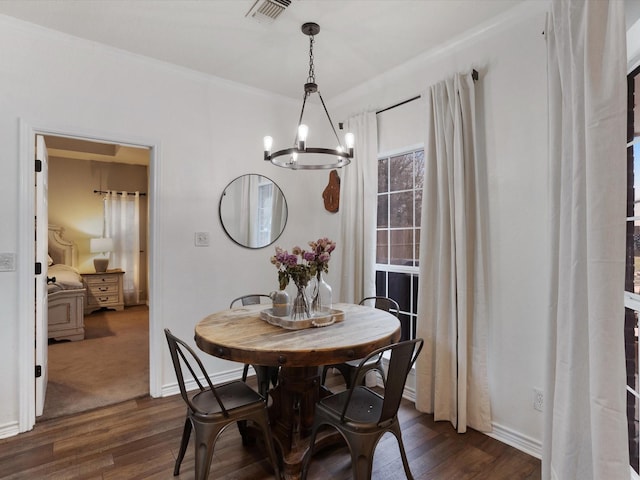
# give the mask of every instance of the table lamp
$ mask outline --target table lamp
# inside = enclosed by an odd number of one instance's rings
[[[100,237],[102,238],[94,238],[90,239],[90,253],[102,253],[106,257],[97,257],[93,260],[96,273],[103,273],[107,270],[109,262],[109,253],[113,251],[114,245],[112,238]]]

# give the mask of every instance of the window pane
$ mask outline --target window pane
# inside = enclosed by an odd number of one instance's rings
[[[388,227],[388,195],[379,195],[377,203],[377,225],[380,229],[380,227]]]
[[[418,226],[417,227],[421,226],[421,211],[423,194],[422,190],[416,190],[415,193],[415,226]]]
[[[424,154],[424,150],[419,150],[414,152],[415,164],[415,189],[421,192],[423,188],[424,182],[425,165]]]
[[[401,227],[409,227],[413,226],[413,196],[412,192],[405,192],[401,193],[394,193],[390,194],[389,204],[390,214],[390,227],[394,228]]]
[[[387,293],[386,282],[387,276],[386,272],[382,271],[376,271],[376,295],[381,296],[388,296]]]
[[[398,302],[401,311],[410,311],[409,309],[411,305],[410,300],[411,274],[388,272],[388,289],[389,291],[388,296]]]
[[[640,221],[635,221],[633,227],[633,292],[636,293],[640,293]]]
[[[628,429],[630,465],[634,469],[636,473],[639,473],[639,399],[629,392],[627,392],[627,405],[628,407],[627,416],[630,421],[628,423]]]
[[[419,266],[419,257],[420,237],[420,229],[416,229],[415,232],[415,260],[415,266]]]
[[[408,190],[413,188],[413,153],[410,153],[390,158],[390,191]]]
[[[414,330],[413,325],[413,317],[407,314],[401,313],[399,316],[401,327],[401,337],[400,341],[408,340],[414,338],[413,335]]]
[[[414,248],[413,241],[413,229],[404,229],[402,230],[394,230],[390,231],[390,264],[395,265],[413,266],[413,252]]]
[[[377,230],[377,235],[376,258],[376,263],[381,264],[386,264],[389,262],[388,253],[388,230]]]
[[[412,312],[415,313],[418,311],[417,304],[418,291],[419,279],[418,275],[413,275],[412,278],[413,293],[412,306]]]
[[[625,356],[627,368],[627,385],[637,392],[640,392],[640,388],[638,384],[638,312],[629,308],[625,308],[625,322],[624,327],[625,349]]]
[[[378,162],[378,193],[385,193],[389,191],[388,165],[389,163],[388,159],[383,159]]]
[[[632,184],[634,188],[634,216],[640,216],[640,175],[636,175],[640,170],[640,144],[634,144],[632,149],[633,159],[633,171],[631,174],[633,175]]]

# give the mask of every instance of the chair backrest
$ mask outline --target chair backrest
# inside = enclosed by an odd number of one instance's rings
[[[377,423],[383,423],[393,418],[396,414],[400,406],[407,377],[419,354],[423,346],[423,339],[419,338],[400,342],[376,350],[372,352],[359,363],[355,377],[358,378],[359,371],[371,358],[387,351],[390,351],[390,357],[384,391],[384,398],[380,416]],[[366,388],[357,385],[354,383],[350,389],[341,417],[341,421],[343,421],[352,393],[355,388]]]
[[[399,307],[398,303],[394,300],[388,297],[380,296],[370,296],[362,299],[359,303],[361,305],[367,305],[372,303],[375,308],[383,310],[393,314],[397,317],[399,316]]]
[[[230,304],[229,308],[233,308],[233,307],[236,302],[240,302],[244,306],[249,305],[253,305],[262,303],[262,299],[271,299],[270,295],[264,294],[247,294],[249,295],[244,295],[234,299]]]
[[[211,381],[201,361],[195,352],[183,341],[172,334],[168,328],[164,330],[168,344],[180,391],[184,401],[193,412],[200,413],[207,413],[200,410],[191,400],[186,389],[183,371],[183,366],[186,367],[191,374],[193,379],[197,384],[201,392],[207,389],[199,379],[198,373],[205,379],[208,387],[212,392],[224,416],[228,418],[228,414]]]

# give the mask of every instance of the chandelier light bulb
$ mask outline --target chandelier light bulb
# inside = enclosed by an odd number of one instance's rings
[[[270,136],[265,136],[263,140],[264,144],[264,160],[269,160],[273,143],[273,138]]]
[[[265,136],[263,140],[264,142],[264,151],[270,153],[272,148],[273,142],[273,138],[270,136]]]
[[[308,132],[308,126],[304,124],[300,124],[298,128],[298,149],[302,151],[304,151],[306,147],[306,143]]]
[[[345,134],[345,143],[348,150],[348,153],[350,157],[352,157],[354,152],[354,147],[355,141],[354,134],[350,132]]]
[[[349,149],[353,149],[355,141],[353,133],[346,133],[345,136],[345,143],[347,148]]]

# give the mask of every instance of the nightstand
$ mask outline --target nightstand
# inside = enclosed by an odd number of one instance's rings
[[[121,270],[112,270],[100,273],[83,273],[81,274],[87,286],[87,300],[84,309],[85,315],[102,308],[107,308],[117,310],[124,310],[123,287],[123,276],[125,272]]]

